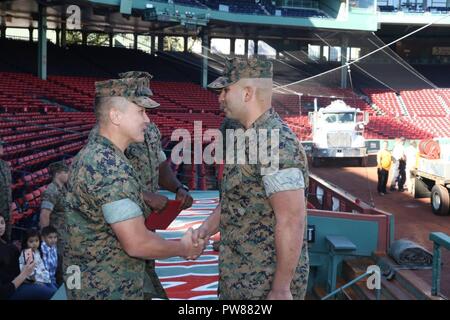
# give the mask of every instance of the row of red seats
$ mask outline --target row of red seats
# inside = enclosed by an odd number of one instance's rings
[[[34,214],[39,210],[42,199],[41,198],[43,193],[47,188],[47,184],[30,193],[26,194],[24,198],[17,199],[13,202],[12,222],[14,224],[15,224],[22,219],[30,216]]]
[[[81,142],[76,142],[66,145],[45,151],[39,152],[35,154],[17,159],[13,159],[17,161],[15,166],[12,162],[11,165],[14,170],[20,170],[34,166],[42,163],[49,162],[60,157],[72,152],[80,150],[84,145],[86,141],[79,141]]]
[[[398,101],[394,92],[380,89],[363,89],[362,91],[375,103],[377,107],[378,107],[386,114],[392,116],[402,116],[403,112]]]
[[[409,118],[405,118],[406,121],[415,127],[427,132],[428,132],[435,137],[446,137],[446,138],[450,137],[450,116],[438,117],[433,117],[421,116],[423,117]]]
[[[401,91],[401,96],[408,110],[409,116],[446,116],[447,112],[441,103],[438,98],[440,92],[434,90],[428,89],[419,90]]]
[[[37,148],[41,149],[45,149],[47,147],[53,146],[60,143],[73,140],[77,140],[87,135],[89,131],[83,131],[79,133],[68,134],[58,137],[49,138],[45,139],[37,140],[29,142],[5,147],[4,150],[6,156],[10,157],[22,154],[22,153],[33,150]]]
[[[398,137],[403,136],[409,139],[425,139],[432,138],[432,134],[425,130],[420,130],[414,125],[410,123],[404,121],[400,121],[386,116],[381,117],[379,116],[372,116],[367,127],[368,131],[371,131],[381,135],[387,139],[393,139]]]
[[[44,103],[39,99],[44,99],[63,104],[72,106],[80,110],[90,110],[91,107],[87,108],[88,104],[88,100],[86,100],[70,89],[50,81],[44,81],[30,74],[16,73],[0,73],[1,82],[6,83],[7,80],[7,85],[0,88],[0,93],[14,93],[14,99],[10,99],[12,105],[5,105],[5,103],[0,103],[8,112],[11,107],[23,108],[30,108],[30,110],[37,108],[41,111],[60,110],[58,106],[49,105]]]

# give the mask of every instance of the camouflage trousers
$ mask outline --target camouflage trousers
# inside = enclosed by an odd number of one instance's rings
[[[252,269],[245,270],[246,266],[243,264],[239,270],[230,271],[227,261],[235,262],[232,258],[219,261],[219,286],[218,291],[220,300],[265,300],[271,289],[271,285],[273,280],[274,272],[268,272],[265,270],[260,270],[256,272]],[[299,264],[293,277],[290,288],[294,300],[304,300],[307,292],[309,273],[309,255],[306,241],[302,246],[302,251]],[[226,252],[227,247],[221,246],[221,254],[224,256],[223,252]]]
[[[219,300],[265,300],[271,289],[261,290],[258,289],[254,290],[246,290],[242,289],[238,291],[234,290],[225,289],[221,289],[221,286],[219,282],[218,297]],[[294,300],[304,300],[307,292],[307,286],[308,272],[303,275],[305,282],[301,285],[294,288],[291,287],[291,292]]]
[[[155,267],[155,260],[150,260],[146,261],[145,271],[148,276],[150,280],[150,281],[149,285],[145,288],[144,296],[144,300],[149,300],[157,298],[158,299],[168,299],[168,297],[157,275]]]

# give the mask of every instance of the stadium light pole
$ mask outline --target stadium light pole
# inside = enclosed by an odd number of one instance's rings
[[[39,3],[38,8],[38,66],[38,77],[43,80],[47,80],[47,16],[46,7]]]
[[[202,62],[201,79],[202,87],[205,88],[207,87],[208,66],[208,50],[210,50],[209,38],[208,35],[207,30],[203,29],[202,32],[201,36],[202,40],[202,51],[203,58]]]
[[[299,101],[299,116],[301,116],[301,98],[303,94],[301,93],[296,93],[297,97],[298,95]]]

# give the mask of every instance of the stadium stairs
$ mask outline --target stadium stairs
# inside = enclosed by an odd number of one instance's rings
[[[343,260],[341,275],[337,277],[336,286],[339,288],[366,272],[368,266],[375,265],[381,266],[381,300],[441,300],[441,298],[435,297],[430,294],[431,290],[431,285],[415,275],[408,270],[400,270],[394,271],[397,264],[389,256],[382,254],[376,254],[371,257],[353,258]],[[376,296],[374,290],[369,290],[366,283],[367,279],[364,279],[347,288],[335,297],[337,300],[376,300]],[[316,285],[313,289],[314,298],[317,299],[326,296],[327,292],[323,287]]]

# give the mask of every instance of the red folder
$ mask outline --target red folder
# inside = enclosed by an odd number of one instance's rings
[[[182,211],[181,206],[181,200],[168,200],[167,206],[163,211],[159,212],[154,211],[149,215],[145,221],[145,226],[150,230],[165,230],[172,222],[178,215]]]

